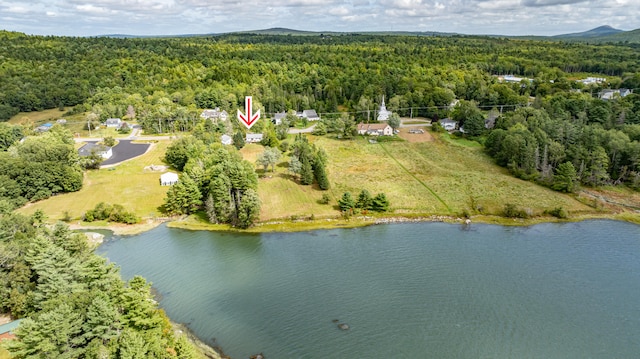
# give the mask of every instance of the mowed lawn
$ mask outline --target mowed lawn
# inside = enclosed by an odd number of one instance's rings
[[[159,177],[161,173],[144,170],[146,166],[163,164],[162,158],[170,141],[161,141],[152,144],[150,148],[144,155],[120,164],[113,168],[87,171],[84,178],[83,187],[80,191],[55,196],[26,206],[18,211],[25,213],[32,213],[39,209],[43,210],[51,219],[62,219],[67,210],[75,221],[80,219],[85,212],[101,202],[123,205],[125,209],[133,212],[142,217],[152,217],[161,215],[159,208],[163,203],[168,187],[159,186]]]

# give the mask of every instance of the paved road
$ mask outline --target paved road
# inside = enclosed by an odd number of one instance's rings
[[[130,140],[119,140],[118,144],[112,148],[113,155],[108,159],[102,162],[100,166],[109,166],[118,164],[125,161],[139,156],[145,153],[149,148],[151,144],[135,144]]]

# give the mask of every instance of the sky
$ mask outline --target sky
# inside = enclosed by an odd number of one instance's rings
[[[609,25],[620,30],[632,30],[640,28],[640,0],[349,0],[273,0],[269,1],[247,0],[96,0],[92,1],[70,0],[0,0],[0,29],[39,35],[94,36],[111,34],[152,35],[204,34],[265,29],[275,27],[312,31],[431,31],[467,34],[522,35],[553,35],[585,31],[603,25]]]

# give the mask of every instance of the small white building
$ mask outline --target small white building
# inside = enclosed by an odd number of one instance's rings
[[[178,174],[171,172],[166,172],[160,176],[160,184],[163,186],[170,186],[175,184],[179,182],[179,178]]]
[[[221,137],[221,143],[224,145],[229,145],[233,144],[233,140],[231,136],[224,134]]]
[[[246,134],[246,136],[245,141],[248,143],[257,143],[263,140],[263,134],[261,133],[258,134]]]

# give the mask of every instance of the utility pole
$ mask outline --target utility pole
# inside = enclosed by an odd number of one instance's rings
[[[91,122],[88,118],[87,122],[87,126],[89,131],[89,137],[91,137]]]

